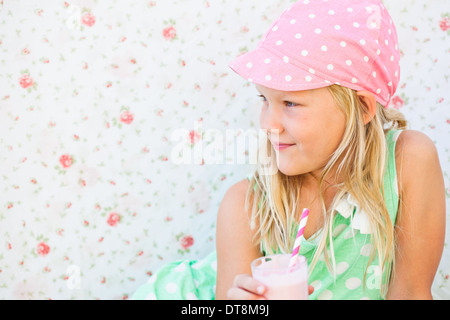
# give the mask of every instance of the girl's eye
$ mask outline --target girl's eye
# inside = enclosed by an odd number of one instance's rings
[[[262,99],[263,102],[267,102],[267,99],[262,95],[258,95],[258,97]]]
[[[299,105],[293,102],[287,101],[285,101],[283,102],[286,107],[294,107]],[[267,103],[267,99],[262,95],[258,95],[259,99],[260,97],[264,103]]]
[[[293,107],[297,106],[297,104],[292,102],[286,101],[285,100],[285,105],[288,107]]]

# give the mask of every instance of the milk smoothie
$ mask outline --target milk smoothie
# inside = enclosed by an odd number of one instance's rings
[[[268,300],[308,300],[307,268],[307,263],[306,258],[298,255],[296,264],[292,267],[288,267],[291,256],[290,254],[279,254],[277,255],[272,255],[259,258],[252,262],[252,274],[254,278],[265,285],[267,289],[264,295]]]

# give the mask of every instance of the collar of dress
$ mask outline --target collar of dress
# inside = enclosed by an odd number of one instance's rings
[[[351,195],[348,192],[338,203],[336,206],[336,210],[339,214],[345,218],[350,218],[350,226],[354,229],[359,230],[361,234],[371,234],[370,224],[367,213],[361,209],[359,205]]]

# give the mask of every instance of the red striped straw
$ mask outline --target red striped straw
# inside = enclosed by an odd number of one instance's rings
[[[302,213],[295,242],[294,241],[294,246],[292,254],[289,263],[289,267],[291,267],[296,264],[297,259],[297,255],[298,255],[302,239],[302,236],[304,232],[306,225],[308,217],[309,212],[310,210],[306,208],[305,208]]]

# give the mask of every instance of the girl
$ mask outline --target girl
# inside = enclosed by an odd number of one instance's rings
[[[310,208],[310,212],[300,252],[308,259],[311,299],[431,299],[431,286],[443,251],[445,220],[445,199],[443,178],[436,150],[429,138],[419,132],[406,130],[406,122],[400,113],[387,108],[399,82],[399,54],[395,26],[381,1],[327,0],[302,0],[287,9],[265,34],[257,49],[240,57],[230,65],[234,71],[255,84],[263,103],[260,118],[261,128],[267,131],[267,141],[276,173],[260,165],[251,179],[240,182],[229,189],[220,207],[217,225],[217,299],[263,299],[266,288],[251,277],[250,262],[264,254],[291,252],[302,207]]]
[[[379,0],[302,0],[289,7],[266,33],[256,49],[236,59],[230,66],[237,74],[254,83],[262,102],[260,125],[267,133],[267,142],[260,155],[271,160],[268,167],[263,160],[253,175],[231,187],[220,205],[217,222],[216,251],[201,261],[178,261],[165,266],[133,295],[133,299],[265,299],[265,287],[251,276],[250,264],[255,258],[274,253],[291,252],[302,208],[309,208],[310,212],[299,253],[308,260],[310,299],[431,299],[431,286],[443,251],[445,220],[444,184],[437,153],[431,140],[419,132],[406,130],[406,122],[400,113],[387,107],[399,83],[399,52],[395,27],[386,9]]]

